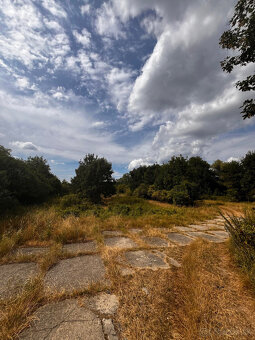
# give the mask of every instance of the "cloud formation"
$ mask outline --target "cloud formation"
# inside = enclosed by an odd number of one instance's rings
[[[230,75],[222,72],[220,62],[227,53],[218,47],[219,37],[226,28],[236,0],[191,0],[187,2],[176,0],[112,0],[92,2],[80,1],[65,2],[58,0],[45,0],[38,2],[31,0],[0,0],[0,18],[1,22],[0,41],[0,144],[11,147],[21,157],[27,157],[30,152],[39,153],[50,159],[55,171],[62,171],[59,167],[78,160],[90,152],[104,156],[114,163],[118,174],[134,167],[167,161],[173,154],[200,155],[208,160],[238,158],[250,149],[255,149],[254,130],[254,120],[242,121],[238,109],[246,95],[235,89],[234,82],[251,71],[240,68]],[[65,174],[69,179],[72,173]]]

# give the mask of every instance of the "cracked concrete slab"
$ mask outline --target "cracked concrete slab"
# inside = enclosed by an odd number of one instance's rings
[[[186,233],[189,235],[196,238],[201,238],[209,241],[218,243],[226,241],[221,237],[218,237],[214,235],[210,234],[208,234],[201,232],[197,231],[199,232],[192,232]]]
[[[23,247],[21,248],[17,248],[14,253],[19,256],[33,256],[42,255],[49,251],[50,249],[47,247]]]
[[[139,228],[132,228],[128,230],[130,233],[136,234],[140,234],[143,230]]]
[[[167,234],[168,237],[170,241],[172,241],[182,246],[184,246],[190,244],[193,240],[192,238],[185,235],[174,232]]]
[[[225,238],[223,239],[227,239],[229,238],[229,234],[225,231],[219,231],[215,230],[217,231],[210,231],[210,234],[212,234],[218,237]]]
[[[196,230],[191,227],[179,226],[177,226],[173,227],[179,231],[184,232],[189,231],[193,231]]]
[[[196,230],[202,231],[206,231],[210,228],[205,225],[190,225],[190,227],[194,228]]]
[[[169,266],[163,259],[164,255],[159,253],[153,253],[149,251],[145,250],[141,251],[141,250],[137,251],[130,251],[125,254],[125,257],[128,263],[132,266],[137,268],[141,268],[148,269],[148,268],[153,269],[157,269],[161,268],[165,269],[170,267]]]
[[[72,291],[86,288],[92,283],[105,283],[105,267],[102,260],[100,256],[96,255],[86,255],[60,261],[57,265],[50,269],[47,273],[44,280],[46,289],[47,288],[49,291],[56,292],[54,291],[71,293]]]
[[[145,242],[149,245],[153,247],[168,247],[168,242],[166,240],[159,237],[144,237],[142,238],[144,242]]]
[[[104,332],[107,337],[108,340],[118,340],[118,337],[116,332],[115,329],[114,325],[111,319],[104,319],[102,320]]]
[[[85,298],[85,306],[102,314],[107,314],[111,315],[115,314],[118,308],[119,304],[119,300],[117,296],[113,294],[101,293],[97,295],[89,298]]]
[[[36,263],[15,263],[13,264],[8,264],[0,265],[0,276],[1,280],[0,289],[0,299],[10,298],[10,297],[15,295],[21,291],[27,281],[31,278],[35,277],[38,273],[38,267]]]
[[[65,244],[63,247],[63,251],[69,252],[72,253],[91,252],[93,252],[97,250],[97,245],[95,241],[89,241],[91,242],[75,243],[69,244]]]
[[[125,237],[113,237],[111,238],[106,238],[104,241],[105,245],[112,248],[129,249],[134,248],[138,246],[134,241],[129,238]]]
[[[40,339],[47,340],[76,340],[80,339],[87,340],[104,340],[104,334],[100,319],[91,311],[79,305],[79,301],[72,299],[49,304],[39,308],[34,315],[34,320],[29,327],[22,332],[19,337],[20,340],[36,340]]]

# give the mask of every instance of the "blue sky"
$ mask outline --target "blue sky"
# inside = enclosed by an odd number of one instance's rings
[[[53,171],[62,179],[72,177],[80,159],[87,153],[93,153],[105,157],[112,162],[116,177],[139,165],[165,162],[173,155],[182,154],[186,156],[199,155],[211,162],[219,158],[225,160],[242,157],[248,150],[255,150],[255,120],[242,120],[239,107],[248,94],[236,91],[234,83],[254,70],[254,65],[237,69],[231,74],[223,74],[219,63],[228,53],[218,47],[219,36],[228,28],[228,22],[233,12],[235,0],[192,0],[188,1],[170,0],[111,0],[107,1],[63,0],[0,0],[0,144],[12,149],[15,156],[25,158],[29,156],[42,155],[47,159]]]

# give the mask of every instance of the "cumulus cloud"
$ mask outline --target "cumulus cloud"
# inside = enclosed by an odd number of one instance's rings
[[[38,147],[31,142],[25,142],[17,141],[13,141],[15,142],[11,142],[11,146],[12,145],[20,149],[27,150],[37,151],[38,149]]]
[[[81,8],[81,13],[82,15],[87,14],[89,14],[91,10],[91,5],[89,4],[85,4],[87,5],[82,5]]]

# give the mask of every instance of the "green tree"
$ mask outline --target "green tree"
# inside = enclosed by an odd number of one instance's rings
[[[110,163],[104,158],[99,158],[93,154],[87,154],[83,160],[79,162],[79,167],[75,171],[76,175],[71,182],[75,191],[79,193],[87,198],[93,202],[98,203],[101,199],[101,195],[104,195],[106,197],[114,194],[115,190],[115,182],[112,176],[113,172],[111,163]]]
[[[251,200],[254,201],[255,199],[255,152],[253,152],[249,151],[246,155],[241,161],[241,163],[243,170],[243,175],[241,181],[241,183],[242,189],[245,194],[247,200]]]
[[[228,73],[232,72],[233,68],[238,65],[245,66],[250,63],[255,63],[255,0],[240,0],[236,3],[234,14],[230,21],[230,29],[222,34],[220,41],[221,48],[231,49],[239,52],[233,56],[227,56],[221,63],[222,69]],[[255,74],[251,74],[245,79],[237,82],[236,85],[239,90],[244,91],[255,91]],[[243,118],[249,118],[255,115],[255,100],[254,98],[245,100],[242,106],[243,110],[242,111]]]
[[[230,161],[232,162],[227,162],[223,164],[221,173],[220,177],[223,183],[227,190],[227,196],[233,200],[235,201],[239,201],[244,199],[244,194],[242,190],[241,183],[241,182],[243,175],[243,168],[240,162],[234,161]]]

